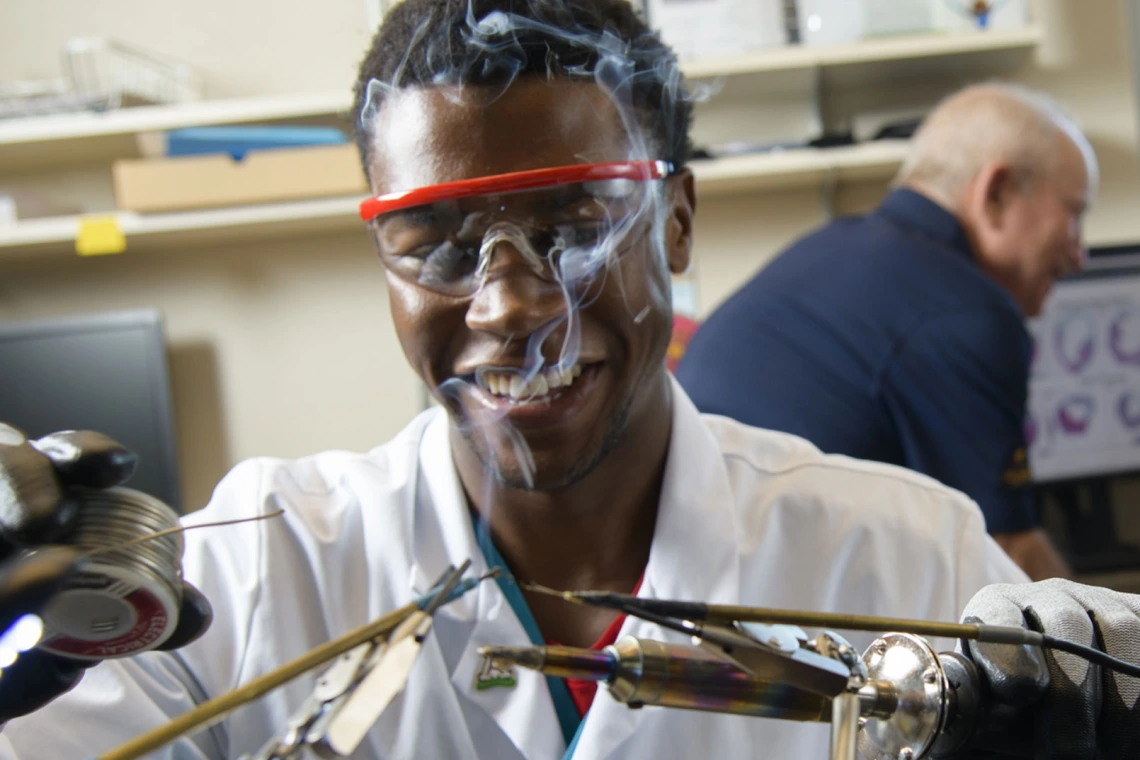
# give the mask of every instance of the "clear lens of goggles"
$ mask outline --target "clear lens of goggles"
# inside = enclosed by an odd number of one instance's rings
[[[558,185],[533,190],[468,197],[422,205],[382,214],[370,223],[381,258],[390,271],[406,281],[448,295],[469,295],[477,291],[490,268],[493,253],[500,242],[507,242],[519,249],[522,242],[529,243],[529,250],[518,251],[535,266],[537,274],[553,281],[566,281],[598,268],[610,252],[620,252],[631,228],[647,209],[652,182],[618,179]],[[569,266],[569,259],[583,258]]]

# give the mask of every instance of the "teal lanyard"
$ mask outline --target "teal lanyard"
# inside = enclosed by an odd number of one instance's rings
[[[568,747],[564,760],[571,758],[577,743],[583,721],[564,681],[560,677],[547,676],[546,680],[563,735]],[[496,581],[532,643],[538,646],[544,646],[545,642],[520,590],[511,576],[499,576]],[[501,567],[509,572],[509,567],[492,542],[488,524],[473,514],[474,527],[478,544],[489,567]]]
[[[572,760],[575,751],[582,733],[582,729],[585,723],[585,720],[580,720],[578,727],[563,756],[563,760]]]

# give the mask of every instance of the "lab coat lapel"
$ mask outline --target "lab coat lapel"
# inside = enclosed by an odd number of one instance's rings
[[[673,381],[673,426],[656,527],[645,578],[640,591],[641,596],[665,599],[682,599],[729,603],[737,602],[740,587],[738,538],[742,533],[734,506],[735,500],[720,444],[705,424],[695,406],[677,383]]]
[[[515,672],[515,686],[488,686],[486,677],[480,690],[478,680],[483,663],[476,650],[488,645],[526,645],[531,643],[518,619],[496,583],[491,580],[437,611],[434,632],[449,667],[454,690],[478,710],[487,714],[529,760],[560,758],[566,746],[543,676],[529,671]],[[483,574],[489,567],[477,543],[468,506],[451,457],[446,414],[441,413],[429,423],[421,440],[413,523],[414,565],[410,576],[414,592],[424,592],[447,567],[472,559],[471,574]],[[469,726],[475,746],[489,744],[479,740],[480,726],[473,720]]]
[[[732,492],[719,443],[704,424],[696,408],[678,384],[673,380],[673,422],[656,526],[645,575],[638,596],[648,598],[694,600],[718,603],[737,603],[740,589],[738,550],[736,536],[740,535],[736,519]],[[591,760],[629,755],[619,750],[635,731],[644,713],[617,702],[601,688],[587,716],[574,757]],[[646,622],[627,617],[619,636],[684,641],[683,637]]]

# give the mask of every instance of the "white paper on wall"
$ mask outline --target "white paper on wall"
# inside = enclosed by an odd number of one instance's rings
[[[1034,480],[1041,481],[1140,469],[1140,274],[1084,280],[1060,284],[1050,296],[1042,315],[1028,324],[1035,343],[1030,379],[1029,416],[1027,422],[1030,465]]]
[[[695,319],[699,311],[698,304],[696,282],[689,272],[672,278],[671,287],[673,312],[677,314]]]
[[[799,29],[801,42],[806,45],[834,45],[854,42],[862,38],[864,30],[864,12],[861,0],[798,0],[797,4]]]
[[[931,0],[861,0],[864,12],[864,37],[884,36],[930,32],[934,27],[934,8]]]
[[[925,33],[933,31],[963,31],[980,28],[971,11],[978,4],[973,0],[797,0],[798,20],[801,42],[806,45],[830,45],[851,43],[867,37]],[[1000,29],[1022,28],[1028,23],[1028,0],[988,0],[989,13],[986,28]]]
[[[650,25],[660,32],[664,41],[672,47],[683,60],[741,53],[787,44],[787,35],[783,15],[783,0],[646,0],[646,10]]]
[[[961,31],[980,28],[978,24],[969,11],[976,3],[972,0],[933,0],[935,16],[934,21],[936,28],[949,31]],[[987,5],[990,9],[986,29],[1008,29],[1021,28],[1029,24],[1028,0],[988,0]]]

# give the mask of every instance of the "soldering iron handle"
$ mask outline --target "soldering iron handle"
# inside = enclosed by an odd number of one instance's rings
[[[972,661],[957,653],[940,653],[938,657],[949,684],[947,721],[929,755],[938,760],[964,760],[968,758],[1034,758],[1034,728],[1032,715],[996,701]]]

